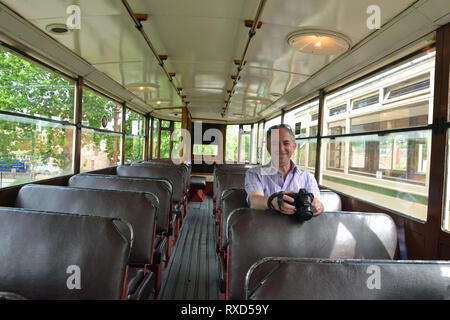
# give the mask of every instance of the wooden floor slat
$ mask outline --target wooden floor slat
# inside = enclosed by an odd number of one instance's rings
[[[182,226],[177,244],[173,248],[171,257],[168,266],[163,272],[163,279],[159,299],[164,300],[216,300],[220,299],[220,295],[218,283],[219,279],[219,272],[218,261],[215,249],[215,239],[214,235],[215,225],[212,208],[212,197],[206,197],[205,202],[193,202],[188,204],[188,212]]]

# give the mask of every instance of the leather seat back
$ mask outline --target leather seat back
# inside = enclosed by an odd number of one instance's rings
[[[113,175],[106,175],[82,173],[72,176],[69,180],[68,185],[72,187],[101,189],[127,191],[150,192],[157,196],[159,203],[159,208],[157,216],[157,226],[156,233],[160,235],[165,232],[169,232],[169,223],[171,220],[172,209],[171,211],[172,201],[172,188],[171,184],[167,179],[151,178],[136,178],[124,177]]]
[[[155,237],[157,209],[159,205],[156,196],[150,193],[126,191],[107,190],[80,188],[30,184],[21,188],[16,199],[16,207],[50,211],[98,216],[119,218],[129,222],[133,228],[134,240],[130,260],[130,264],[137,265],[151,264],[153,257],[153,252]]]
[[[172,185],[173,196],[173,200],[178,203],[183,200],[184,195],[183,184],[183,180],[184,170],[180,167],[171,167],[149,166],[131,166],[121,165],[117,167],[117,175],[120,176],[133,177],[156,178],[162,178],[166,179],[170,181]]]
[[[240,174],[244,175],[244,184],[234,187],[239,188],[245,188],[245,172],[249,169],[258,165],[240,164],[221,164],[219,165],[215,165],[213,172],[213,176],[214,180],[213,187],[214,199],[217,200],[220,196],[221,191],[218,189],[220,188],[219,183],[220,178],[230,173],[236,174]],[[224,190],[226,189],[221,189]]]
[[[389,299],[400,300],[428,299],[433,300],[450,300],[450,261],[426,261],[402,260],[398,261],[380,260],[339,260],[280,258],[266,258],[253,266],[257,268],[263,268],[267,265],[275,266],[271,273],[266,274],[264,281],[252,294],[248,295],[249,299],[264,300],[299,300],[303,299],[338,300],[356,299],[361,300],[385,300]],[[248,279],[252,276],[253,271],[249,270]]]
[[[227,223],[228,217],[235,209],[248,207],[246,200],[247,194],[245,189],[237,189],[236,188],[232,189],[224,190],[222,198],[221,219],[221,230],[220,249],[226,252],[226,247],[228,242],[227,235]]]
[[[126,228],[128,235],[132,233],[130,225],[116,218],[65,214],[24,209],[0,207],[0,282],[2,291],[10,291],[29,299],[119,299],[123,298],[126,270],[130,252],[131,241],[120,232],[118,226],[122,229]]]
[[[321,189],[320,192],[320,200],[322,203],[324,207],[324,211],[342,211],[342,204],[340,196],[336,193],[330,190],[326,189]]]
[[[237,209],[228,218],[228,281],[227,286],[230,299],[244,299],[244,278],[249,267],[258,260],[268,256],[289,257],[347,259],[393,259],[397,245],[396,227],[392,219],[387,214],[347,212],[327,212],[314,217],[310,220],[302,223],[298,222],[295,217],[286,215],[270,210],[246,209]],[[261,280],[255,277],[256,281]]]
[[[216,187],[217,195],[216,193],[217,208],[220,209],[222,208],[222,200],[223,194],[225,190],[234,188],[239,189],[245,189],[245,171],[237,171],[235,172],[220,172],[216,174],[215,179]]]
[[[184,163],[180,164],[175,164],[171,162],[165,162],[145,161],[138,161],[140,162],[135,162],[131,163],[131,166],[144,166],[163,167],[165,168],[170,167],[175,167],[180,169],[183,171],[182,180],[183,178],[182,184],[182,188],[185,192],[186,191],[190,183],[190,168],[185,164]]]

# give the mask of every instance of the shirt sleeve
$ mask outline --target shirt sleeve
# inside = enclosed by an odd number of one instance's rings
[[[263,193],[264,189],[261,180],[261,178],[257,173],[252,170],[247,170],[245,176],[245,188],[247,195],[247,203],[250,208],[250,204],[249,197],[250,193],[256,190],[261,190]]]
[[[314,176],[309,172],[308,173],[308,179],[306,188],[309,192],[314,194],[315,197],[320,198],[320,193],[318,185],[316,180]]]

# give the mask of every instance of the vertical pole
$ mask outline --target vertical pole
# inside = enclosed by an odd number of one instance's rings
[[[122,165],[125,164],[125,146],[126,128],[126,110],[127,108],[125,103],[123,103],[122,108],[122,134],[121,153],[121,163]]]
[[[73,160],[73,173],[76,174],[80,173],[81,159],[81,144],[82,130],[81,126],[82,120],[82,99],[83,81],[83,77],[78,77],[76,84],[75,95],[75,99],[74,118],[76,127],[75,132],[73,152],[74,159]]]
[[[149,125],[150,118],[149,114],[146,114],[145,117],[145,122],[144,126],[145,134],[144,153],[144,159],[142,160],[148,161],[149,157],[148,155],[149,151],[149,142],[150,138],[149,129],[150,126]]]
[[[321,145],[322,145],[321,141],[323,133],[323,124],[324,104],[325,94],[323,90],[319,90],[319,102],[318,123],[317,137],[316,152],[315,173],[315,177],[318,184],[320,184],[320,180],[321,160]]]

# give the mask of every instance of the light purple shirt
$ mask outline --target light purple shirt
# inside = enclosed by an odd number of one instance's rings
[[[272,164],[272,162],[266,165],[253,168],[247,170],[245,178],[245,189],[247,193],[247,202],[250,206],[249,197],[250,193],[256,190],[262,190],[265,196],[269,196],[276,192],[293,190],[293,191],[298,192],[302,188],[306,189],[308,192],[313,193],[315,197],[319,197],[320,193],[315,177],[309,172],[298,168],[291,159],[291,168],[285,180],[282,173],[277,170]]]

